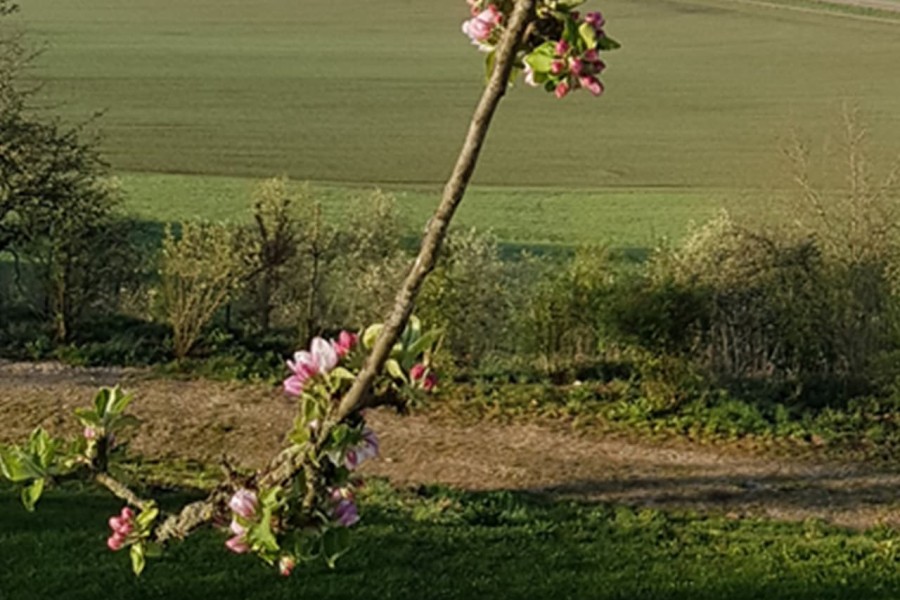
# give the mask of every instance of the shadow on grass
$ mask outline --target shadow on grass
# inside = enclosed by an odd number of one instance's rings
[[[819,515],[866,510],[877,511],[893,524],[900,524],[900,513],[890,519],[900,485],[900,473],[892,472],[840,473],[833,470],[818,472],[787,474],[756,474],[735,472],[729,475],[615,478],[594,480],[578,480],[531,491],[558,497],[593,497],[607,501],[671,509],[705,510],[711,507],[723,511],[764,506],[770,513]]]
[[[318,565],[298,568],[290,579],[282,579],[252,557],[231,555],[223,549],[224,534],[207,530],[172,548],[162,559],[152,561],[138,580],[129,573],[126,555],[105,550],[106,519],[121,506],[106,496],[85,492],[52,492],[32,515],[24,512],[10,492],[0,492],[0,598],[7,600],[58,598],[193,598],[355,598],[524,598],[673,599],[754,598],[808,600],[848,598],[895,599],[900,591],[896,554],[883,550],[891,545],[876,536],[755,521],[736,522],[668,516],[659,512],[535,500],[526,495],[503,492],[473,494],[426,488],[416,494],[398,493],[376,484],[362,502],[363,523],[354,530],[354,548],[333,571]],[[175,495],[167,501],[186,500]]]

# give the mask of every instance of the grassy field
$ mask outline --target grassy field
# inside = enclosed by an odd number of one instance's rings
[[[347,0],[338,5],[326,0],[263,0],[250,4],[233,0],[136,0],[124,4],[101,0],[72,3],[30,0],[22,13],[33,39],[49,41],[37,72],[66,115],[83,117],[103,108],[104,146],[113,165],[122,171],[263,176],[285,173],[297,179],[338,182],[431,184],[442,181],[449,171],[482,82],[480,59],[458,29],[466,10],[462,0],[428,2]],[[610,31],[626,45],[608,58],[607,94],[600,102],[580,94],[561,102],[531,89],[516,89],[504,102],[475,180],[481,184],[516,187],[743,188],[770,184],[778,161],[778,140],[794,125],[817,135],[836,119],[841,99],[857,100],[869,114],[879,150],[900,135],[900,84],[894,59],[900,52],[898,23],[865,21],[832,14],[815,14],[724,0],[609,0],[600,4],[608,18]]]
[[[512,189],[497,187],[481,187],[471,190],[458,215],[456,226],[491,230],[506,247],[553,248],[601,242],[623,249],[652,247],[660,238],[678,238],[692,221],[699,222],[711,216],[727,195],[693,191],[674,192],[663,190],[600,190]],[[249,218],[250,199],[258,180],[226,177],[144,174],[136,173],[121,176],[127,210],[144,219],[170,221],[188,218],[242,220]],[[387,187],[396,196],[404,225],[412,232],[422,229],[439,197],[439,187]],[[326,218],[336,221],[346,217],[360,197],[364,198],[376,188],[369,186],[352,187],[321,184],[311,186],[314,197],[323,203]]]
[[[650,600],[758,599],[783,600],[894,599],[900,594],[897,547],[889,531],[855,534],[815,524],[778,524],[761,521],[665,515],[656,511],[561,503],[546,504],[508,493],[466,494],[434,488],[415,495],[394,492],[376,484],[362,506],[363,523],[354,530],[355,547],[332,572],[321,566],[299,568],[289,580],[283,580],[254,559],[226,553],[222,535],[206,531],[188,540],[162,559],[150,562],[144,576],[135,580],[128,568],[126,556],[105,550],[106,518],[121,507],[109,497],[90,493],[50,493],[33,516],[25,513],[11,494],[0,492],[0,599],[25,600],[58,597],[74,600],[102,597],[110,599],[178,598],[356,598],[360,599],[575,598]]]
[[[346,0],[338,7],[327,0],[238,2],[231,0],[137,0],[125,4],[96,0],[67,3],[31,0],[20,15],[32,39],[48,42],[34,73],[46,81],[49,98],[67,118],[82,119],[102,109],[103,149],[115,169],[124,175],[130,207],[144,218],[165,220],[189,217],[233,218],[243,210],[253,179],[283,174],[320,183],[331,214],[339,216],[358,186],[378,185],[398,193],[411,231],[419,231],[454,158],[482,82],[480,59],[458,30],[466,8],[461,0],[427,2]],[[860,103],[873,127],[875,153],[893,154],[900,129],[900,85],[894,58],[900,51],[899,23],[817,10],[800,0],[775,4],[713,0],[611,0],[601,3],[611,31],[626,47],[608,58],[607,94],[600,102],[579,94],[560,102],[535,90],[516,88],[503,103],[460,222],[490,229],[507,244],[566,246],[589,241],[644,249],[660,237],[679,237],[689,221],[707,219],[726,196],[784,185],[778,149],[789,129],[799,126],[817,141],[836,126],[843,99]]]

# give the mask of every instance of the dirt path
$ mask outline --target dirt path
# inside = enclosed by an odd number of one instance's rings
[[[900,474],[873,470],[863,465],[807,462],[788,458],[768,458],[717,448],[679,443],[639,442],[576,434],[561,428],[483,423],[468,427],[431,420],[423,416],[400,418],[384,411],[368,417],[382,439],[382,458],[364,467],[368,473],[386,476],[400,484],[443,483],[470,489],[511,489],[540,491],[557,495],[664,508],[684,508],[739,516],[755,515],[794,520],[818,518],[855,528],[883,524],[900,527]],[[98,386],[121,382],[136,395],[133,412],[146,421],[132,442],[132,450],[149,458],[179,458],[206,461],[228,454],[249,467],[261,464],[276,449],[292,418],[292,404],[277,390],[265,387],[197,381],[149,380],[139,372],[118,370],[76,370],[52,364],[37,365],[0,363],[0,441],[20,439],[39,423],[52,430],[72,425],[71,410],[89,401]]]

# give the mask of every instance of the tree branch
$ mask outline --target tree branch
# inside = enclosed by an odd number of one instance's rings
[[[505,33],[496,51],[495,64],[489,81],[473,116],[468,133],[452,174],[445,187],[440,205],[428,223],[418,256],[396,297],[394,306],[363,367],[351,388],[341,402],[331,422],[336,423],[363,407],[368,392],[389,356],[392,348],[400,336],[408,321],[421,285],[434,266],[451,221],[463,197],[474,170],[495,111],[508,87],[517,49],[523,40],[527,26],[534,18],[536,0],[519,0],[512,13]]]

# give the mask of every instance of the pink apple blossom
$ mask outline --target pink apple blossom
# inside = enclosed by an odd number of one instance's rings
[[[551,63],[550,72],[555,75],[560,75],[565,71],[566,67],[565,62],[561,60],[555,60]]]
[[[107,545],[110,550],[115,552],[121,550],[125,544],[125,536],[116,533],[107,538]]]
[[[564,56],[569,53],[570,48],[569,44],[565,40],[561,40],[557,42],[555,48],[555,52],[557,56]]]
[[[580,82],[582,86],[589,91],[595,96],[599,96],[603,93],[604,89],[601,82],[595,77],[591,76],[585,76],[580,78]]]
[[[462,30],[479,49],[485,50],[491,48],[485,44],[502,21],[503,15],[495,5],[491,4],[484,10],[477,14],[472,18],[463,23]]]
[[[129,520],[114,516],[109,519],[109,524],[114,533],[126,536],[132,532],[133,528],[133,523]]]
[[[229,527],[231,532],[236,536],[241,537],[245,535],[248,530],[235,519],[232,520]]]
[[[237,554],[242,554],[248,552],[250,549],[250,547],[242,536],[235,536],[228,539],[225,543],[226,547],[233,552]]]
[[[302,379],[295,375],[286,378],[283,384],[285,392],[290,395],[299,396],[302,392],[305,379]]]
[[[341,331],[336,342],[333,345],[336,352],[339,358],[342,358],[347,355],[358,342],[358,335],[344,331]]]
[[[584,67],[584,63],[579,59],[576,58],[571,60],[570,65],[570,69],[572,74],[576,75],[580,75],[582,72]]]
[[[557,99],[561,99],[565,97],[570,91],[570,85],[566,82],[560,82],[556,87],[554,93]]]
[[[229,502],[229,506],[234,513],[246,519],[252,519],[255,515],[258,506],[258,502],[256,494],[249,490],[242,488],[237,491],[232,497]]]
[[[336,367],[339,359],[338,352],[332,343],[316,336],[311,343],[310,351],[299,351],[295,353],[293,361],[287,361],[287,366],[294,373],[284,381],[284,388],[287,393],[297,395],[301,393],[306,381],[310,378],[320,374],[326,374]]]
[[[593,63],[599,60],[599,54],[597,50],[592,48],[584,53],[582,59],[587,62]]]
[[[585,15],[585,22],[591,25],[598,33],[602,33],[602,28],[605,24],[605,20],[600,12],[590,12]]]

